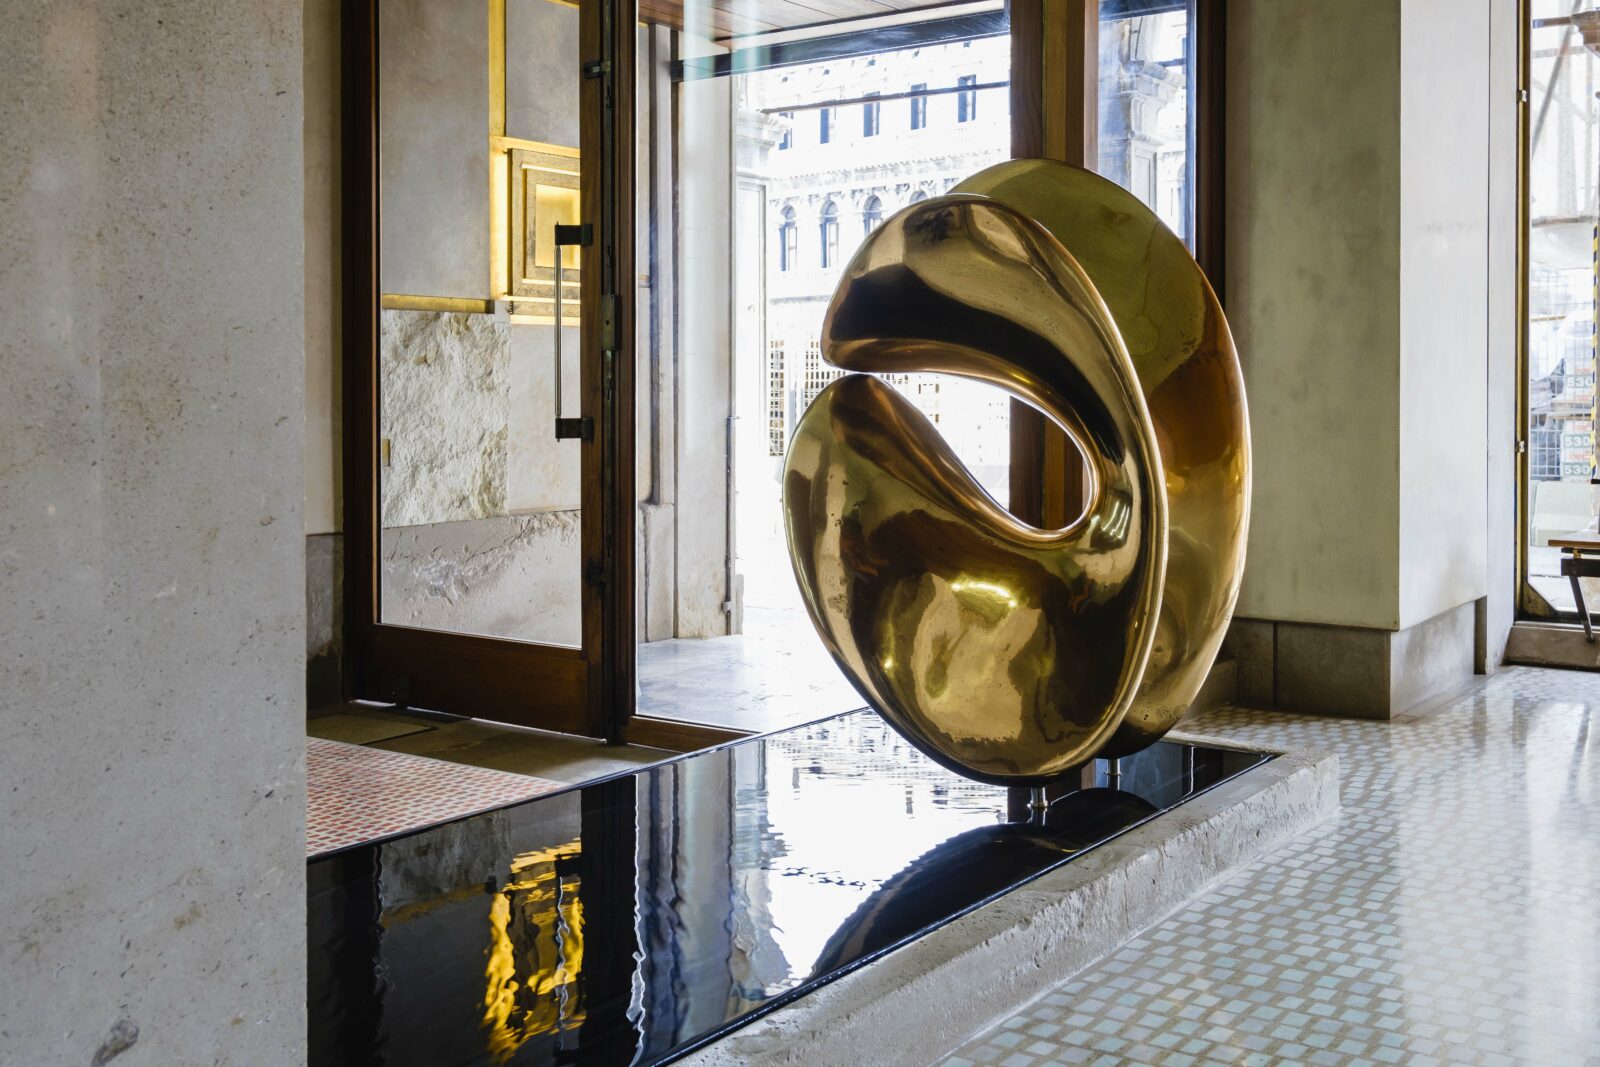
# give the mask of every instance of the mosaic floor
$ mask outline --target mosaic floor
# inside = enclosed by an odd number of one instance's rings
[[[945,1067],[1042,1067],[1047,1064],[1164,1065],[1532,1065],[1600,1067],[1600,675],[1516,667],[1493,677],[1442,711],[1409,722],[1373,723],[1223,709],[1196,720],[1195,731],[1257,743],[1338,751],[1342,761],[1344,811],[1334,822],[1240,872],[942,1061]]]
[[[485,769],[313,737],[307,737],[307,856],[313,856],[510,804],[562,788],[561,783],[535,777]]]

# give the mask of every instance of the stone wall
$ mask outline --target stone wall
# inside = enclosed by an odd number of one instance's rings
[[[382,536],[380,574],[384,623],[576,646],[581,641],[580,515],[576,512],[550,512],[385,529]]]
[[[8,1065],[201,1064],[274,1067],[304,1062],[306,1019],[303,567],[305,273],[301,0],[223,0],[203,5],[81,0],[70,4],[8,4],[0,48],[4,152],[0,154],[0,368],[0,589],[6,742],[0,746],[0,1062]]]
[[[574,441],[556,441],[553,435],[553,326],[510,322],[504,311],[474,314],[390,309],[382,312],[380,436],[388,444],[389,459],[382,469],[381,599],[385,623],[575,645],[580,641],[580,445]],[[571,356],[564,386],[569,410],[576,410],[578,381]],[[576,330],[568,329],[565,338],[575,352]]]
[[[507,506],[507,441],[510,404],[510,329],[503,316],[400,310],[382,312],[380,436],[389,445],[389,458],[382,464],[381,523],[386,528],[482,518],[504,514]]]
[[[1485,0],[1426,0],[1321,7],[1315,21],[1270,0],[1237,0],[1228,11],[1227,308],[1244,364],[1254,444],[1254,499],[1246,570],[1230,644],[1239,661],[1242,691],[1265,679],[1284,707],[1387,717],[1467,681],[1474,662],[1490,669],[1509,622],[1511,494],[1509,366],[1516,343],[1508,249],[1515,244],[1516,186],[1508,169],[1516,29],[1513,6]],[[1348,693],[1337,696],[1325,685],[1329,665],[1336,665]],[[1439,26],[1451,27],[1452,48],[1438,49]]]

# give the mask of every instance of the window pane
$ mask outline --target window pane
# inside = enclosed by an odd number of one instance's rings
[[[1530,69],[1531,98],[1527,186],[1529,195],[1527,365],[1527,510],[1528,516],[1527,581],[1532,600],[1562,614],[1577,611],[1569,580],[1560,574],[1560,549],[1549,547],[1551,537],[1595,532],[1595,401],[1597,265],[1597,154],[1600,150],[1600,123],[1597,119],[1596,92],[1600,85],[1600,66],[1572,22],[1573,0],[1531,0]],[[1600,580],[1581,579],[1590,609],[1600,602]],[[1576,6],[1580,14],[1597,6],[1587,2]]]
[[[1125,0],[1102,0],[1101,9],[1098,88],[1100,117],[1098,171],[1136,195],[1193,249],[1193,90],[1190,17],[1182,0],[1138,5],[1145,14],[1127,18],[1114,14],[1129,8]]]
[[[640,316],[656,377],[639,402],[661,404],[651,466],[662,472],[660,497],[641,503],[639,667],[640,714],[764,729],[860,706],[860,697],[836,669],[808,620],[789,563],[780,506],[783,456],[799,414],[841,372],[823,362],[819,340],[823,317],[841,274],[872,230],[903,209],[1010,155],[1008,36],[949,42],[928,35],[933,43],[863,56],[805,61],[721,77],[685,77],[641,96],[662,102],[642,135],[658,143],[657,194],[650,202],[654,271],[640,289]],[[1002,502],[1008,498],[1009,398],[997,389],[929,373],[883,376],[935,426],[982,484]],[[722,56],[730,46],[759,61],[761,42],[718,39],[715,26],[681,28],[655,26],[656,55]],[[740,13],[775,21],[790,14],[755,2]]]

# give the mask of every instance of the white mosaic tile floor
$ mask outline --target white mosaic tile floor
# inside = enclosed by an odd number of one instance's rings
[[[1325,1067],[1368,1065],[1600,1065],[1600,675],[1519,668],[1489,678],[1446,709],[1411,722],[1373,723],[1223,709],[1195,721],[1194,730],[1247,742],[1338,751],[1343,769],[1343,810],[1336,820],[1240,872],[942,1061],[946,1067],[1039,1067],[1058,1064],[1118,1065],[1309,1064]]]

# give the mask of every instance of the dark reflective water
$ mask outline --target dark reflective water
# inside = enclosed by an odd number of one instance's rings
[[[311,1063],[320,1065],[629,1064],[669,1059],[1067,860],[1266,757],[1163,743],[1125,761],[1114,788],[1102,769],[1085,773],[1083,787],[1055,801],[1043,824],[1009,823],[1007,791],[965,780],[930,762],[869,712],[854,713],[375,845],[360,847],[309,863]]]

